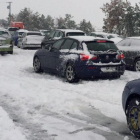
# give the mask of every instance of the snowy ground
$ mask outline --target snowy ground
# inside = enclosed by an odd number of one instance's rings
[[[85,81],[83,80],[76,84],[70,84],[64,81],[65,79],[45,73],[39,74],[34,73],[32,62],[33,56],[36,50],[22,50],[15,47],[13,55],[8,55],[0,56],[0,113],[0,140],[69,140],[78,140],[76,139],[85,140],[122,140],[135,139],[130,133],[126,125],[126,119],[123,111],[121,102],[122,92],[126,83],[131,80],[136,79],[140,77],[140,73],[130,71],[126,71],[124,75],[120,79],[110,80],[105,80]]]

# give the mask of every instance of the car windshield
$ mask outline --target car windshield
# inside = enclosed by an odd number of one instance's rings
[[[16,31],[20,29],[16,28],[10,28],[7,30],[12,31]]]
[[[35,35],[42,36],[41,33],[27,33],[27,35]]]
[[[21,35],[25,32],[20,32],[17,34]]]
[[[85,43],[87,46],[88,50],[93,51],[106,51],[111,49],[114,50],[118,50],[117,46],[112,42],[103,42],[99,43],[99,42],[92,41],[90,42],[85,42]]]
[[[69,32],[65,35],[68,36],[85,36],[85,33],[81,32]]]
[[[10,37],[9,36],[8,32],[4,31],[0,31],[0,36],[6,37]]]
[[[42,31],[45,35],[49,35],[50,33],[50,31]]]

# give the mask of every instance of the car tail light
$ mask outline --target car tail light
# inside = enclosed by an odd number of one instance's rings
[[[98,40],[95,42],[100,43],[106,43],[106,40]]]
[[[89,55],[81,54],[80,53],[80,57],[81,61],[88,60],[89,59]]]
[[[95,69],[95,67],[89,66],[88,69]]]
[[[124,59],[124,54],[120,54],[116,56],[116,59],[120,59],[118,60],[123,59]]]
[[[97,56],[93,56],[90,60],[96,60],[97,58]]]
[[[88,60],[90,59],[91,60],[96,60],[97,58],[97,56],[93,56],[91,59],[90,57],[89,55],[81,54],[80,53],[80,57],[81,61]]]

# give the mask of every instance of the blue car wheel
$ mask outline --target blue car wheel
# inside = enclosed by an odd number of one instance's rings
[[[68,64],[66,68],[65,75],[66,79],[69,83],[78,82],[79,80],[76,75],[75,70],[73,64]]]

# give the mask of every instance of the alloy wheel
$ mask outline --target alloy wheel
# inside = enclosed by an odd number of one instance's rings
[[[66,77],[68,81],[72,81],[74,79],[74,75],[75,76],[73,67],[70,65],[67,67],[66,73]]]
[[[130,117],[129,115],[130,119],[130,122],[132,127],[135,131],[139,131],[140,129],[140,112],[139,108],[135,107],[133,107],[130,112]]]
[[[36,72],[40,72],[41,70],[40,66],[41,66],[40,62],[37,56],[34,60],[33,67],[34,65],[34,71]]]

